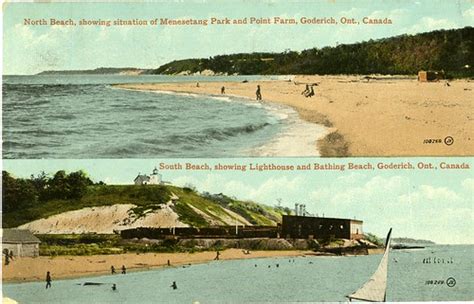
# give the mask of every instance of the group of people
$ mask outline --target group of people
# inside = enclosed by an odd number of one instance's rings
[[[125,265],[122,265],[121,269],[121,273],[124,274],[126,274],[126,269]],[[111,274],[116,274],[116,271],[114,266],[112,264],[111,269]]]
[[[256,100],[262,100],[261,90],[260,85],[257,85],[256,96]],[[225,94],[225,86],[222,86],[220,92],[221,94]]]
[[[306,88],[305,89],[301,94],[305,96],[306,98],[311,97],[315,95],[314,89],[313,87],[318,85],[316,84],[312,84],[311,86],[308,84],[306,84]]]

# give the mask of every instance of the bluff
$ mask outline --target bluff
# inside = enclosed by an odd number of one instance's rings
[[[177,60],[165,64],[154,70],[148,72],[152,74],[189,74],[200,73],[206,70],[212,71],[217,74],[264,75],[313,74],[415,74],[420,70],[444,70],[448,77],[473,77],[474,51],[474,27],[465,27],[460,29],[440,30],[412,35],[408,34],[350,44],[342,44],[335,47],[311,48],[300,52],[288,51],[281,53],[243,53],[215,56],[208,58],[200,58]]]

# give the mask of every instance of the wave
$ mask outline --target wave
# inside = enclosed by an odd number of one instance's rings
[[[4,83],[2,86],[3,91],[6,97],[24,94],[32,95],[36,97],[45,96],[43,95],[52,96],[68,96],[72,94],[79,94],[88,93],[94,87],[98,87],[98,85],[89,85],[67,84],[8,84]]]
[[[55,119],[68,120],[72,120],[76,118],[76,115],[72,114],[53,114],[55,115],[51,115],[47,118]]]
[[[148,155],[152,154],[157,155],[167,153],[177,152],[168,148],[154,146],[150,147],[149,145],[141,144],[133,143],[135,144],[130,144],[125,146],[115,147],[111,147],[101,151],[100,150],[95,153],[102,156],[109,157],[113,154],[113,158],[124,156],[130,157],[130,155],[137,157],[141,155]]]
[[[199,143],[208,142],[213,140],[222,141],[232,137],[238,136],[240,135],[253,133],[263,129],[271,124],[267,122],[257,124],[248,124],[243,126],[237,127],[231,127],[219,129],[214,128],[210,128],[202,130],[201,132],[190,135],[180,136],[176,135],[168,137],[167,140],[171,143],[175,144],[185,142]]]
[[[9,140],[4,140],[3,145],[4,148],[7,147],[10,149],[13,148],[32,148],[36,146],[36,144],[30,143],[21,142],[17,141]]]
[[[78,134],[82,134],[79,131],[70,129],[68,130],[45,130],[38,129],[34,130],[12,130],[11,132],[15,134],[22,134],[34,136],[52,136],[59,135],[59,136],[63,135]]]
[[[134,111],[138,111],[157,110],[158,108],[158,107],[153,105],[149,105],[145,106],[141,105],[136,105],[118,104],[114,104],[110,105],[111,108],[115,108],[120,109]]]

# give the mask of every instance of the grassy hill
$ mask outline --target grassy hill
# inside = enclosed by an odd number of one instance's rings
[[[127,185],[95,185],[87,186],[85,193],[79,198],[48,199],[19,209],[13,208],[3,213],[3,227],[15,227],[39,219],[69,211],[77,210],[88,207],[108,206],[118,204],[133,204],[138,206],[132,210],[136,218],[143,216],[147,211],[159,209],[161,205],[169,201],[173,194],[179,197],[179,203],[174,206],[174,210],[178,215],[181,222],[197,227],[207,227],[211,224],[206,218],[210,218],[215,222],[224,224],[223,217],[230,217],[225,208],[238,214],[254,225],[274,225],[281,220],[281,215],[291,211],[288,209],[276,208],[252,202],[247,202],[234,199],[221,194],[213,195],[207,193],[201,194],[192,189],[165,185],[149,185],[145,186]]]
[[[187,71],[193,73],[211,69],[214,73],[247,75],[256,74],[260,75],[281,74],[415,74],[420,70],[444,70],[449,77],[474,77],[474,27],[466,27],[461,29],[447,30],[440,30],[412,35],[403,35],[351,44],[342,44],[335,47],[312,48],[299,52],[289,51],[282,53],[245,53],[217,56],[207,58],[178,60],[166,64],[150,72],[154,74],[176,74]]]

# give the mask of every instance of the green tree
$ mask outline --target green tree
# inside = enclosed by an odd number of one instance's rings
[[[13,177],[6,171],[2,171],[2,200],[3,212],[10,212],[20,210],[32,206],[37,202],[38,194],[35,188],[29,180],[21,179],[17,179]]]
[[[85,195],[88,186],[93,185],[93,182],[89,179],[87,175],[84,171],[80,170],[80,171],[73,172],[66,176],[66,183],[68,186],[69,193],[67,194],[68,198],[75,199],[79,199],[83,196]]]

